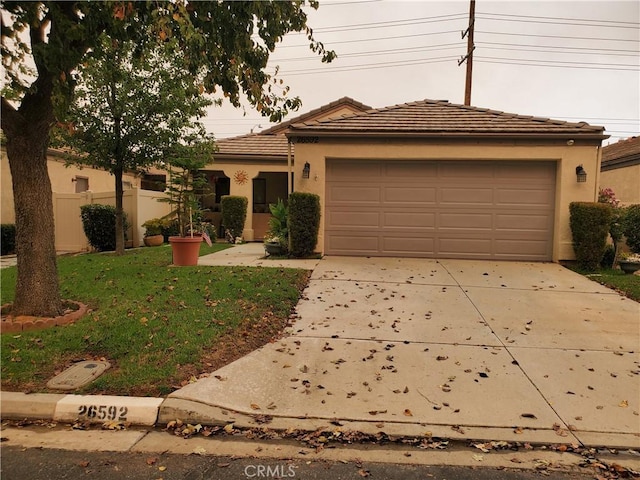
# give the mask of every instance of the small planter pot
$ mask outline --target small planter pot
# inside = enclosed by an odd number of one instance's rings
[[[159,246],[163,244],[164,243],[164,239],[163,235],[159,234],[159,235],[146,236],[143,240],[145,245],[149,247],[154,246]]]
[[[285,252],[283,246],[276,242],[269,242],[264,244],[265,252],[269,255],[279,256],[284,255]]]
[[[172,247],[173,261],[173,265],[180,266],[193,266],[197,265],[199,255],[200,245],[202,242],[202,236],[186,237],[173,236],[168,239]]]
[[[637,271],[640,270],[640,262],[623,261],[619,261],[618,263],[622,271],[626,274],[633,274]]]

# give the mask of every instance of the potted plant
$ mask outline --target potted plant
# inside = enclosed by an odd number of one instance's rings
[[[162,233],[163,227],[166,222],[160,218],[152,218],[143,223],[141,226],[145,228],[145,232],[143,241],[146,246],[158,246],[164,244],[164,237]]]
[[[618,260],[618,264],[621,270],[626,274],[633,274],[640,269],[640,255],[632,253],[628,253],[624,252],[619,255]]]
[[[178,229],[178,235],[169,237],[169,242],[172,246],[173,260],[173,265],[190,266],[197,265],[199,255],[200,245],[203,240],[200,221],[202,216],[199,199],[206,194],[209,186],[205,176],[198,171],[212,159],[213,149],[213,142],[208,140],[200,141],[195,140],[185,145],[177,145],[171,150],[168,162],[169,182],[167,189],[168,197],[163,200],[173,206],[172,212],[165,218],[175,219]]]
[[[272,216],[269,221],[269,229],[264,240],[264,247],[267,255],[271,255],[280,256],[288,254],[289,237],[288,224],[288,208],[280,198],[276,204],[270,204],[269,208]]]

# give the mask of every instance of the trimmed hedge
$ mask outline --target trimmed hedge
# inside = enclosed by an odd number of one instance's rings
[[[590,271],[597,270],[604,255],[612,217],[612,209],[609,205],[601,203],[585,202],[572,202],[570,205],[570,225],[572,233],[573,243],[577,263],[580,268]]]
[[[321,216],[320,207],[320,199],[318,195],[300,192],[294,192],[289,197],[289,218],[290,252],[291,256],[300,258],[310,256],[314,252],[317,242]]]
[[[6,255],[11,254],[15,252],[15,241],[16,229],[15,224],[0,224],[0,243],[1,255]]]
[[[630,249],[634,253],[640,253],[640,204],[635,204],[627,207],[626,206],[623,223],[624,235],[626,238],[626,242]]]
[[[113,251],[116,247],[116,208],[110,205],[94,204],[88,204],[81,207],[81,216],[84,232],[88,239],[91,246],[99,251]],[[126,217],[124,213],[124,219],[125,241],[128,224]]]
[[[221,212],[222,216],[221,223],[227,233],[227,230],[232,237],[233,241],[237,238],[242,236],[247,214],[248,201],[247,197],[239,196],[223,196],[221,199]]]

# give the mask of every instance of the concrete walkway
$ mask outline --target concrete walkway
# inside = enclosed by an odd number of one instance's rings
[[[178,418],[189,421],[226,422],[254,426],[267,415],[272,417],[271,428],[337,428],[401,435],[431,435],[452,438],[595,445],[640,448],[640,331],[640,305],[556,264],[456,260],[326,257],[316,265],[312,279],[297,307],[297,317],[287,338],[264,347],[202,379],[171,394],[160,407],[160,422]],[[269,264],[269,260],[242,260],[248,244],[202,259],[200,264],[229,264],[234,256],[241,265]]]

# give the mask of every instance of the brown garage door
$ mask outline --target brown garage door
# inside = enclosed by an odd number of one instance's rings
[[[530,260],[541,261],[551,260],[552,252],[556,162],[512,161],[350,161],[336,159],[327,161],[325,236],[325,253],[332,255],[385,256]]]

